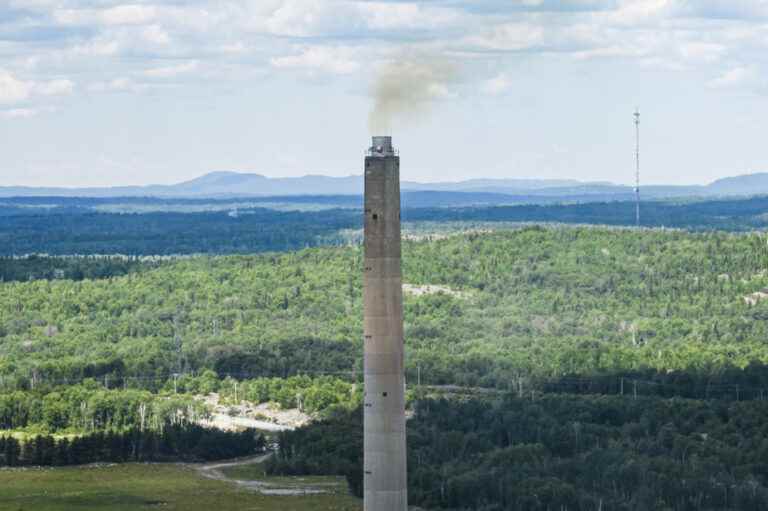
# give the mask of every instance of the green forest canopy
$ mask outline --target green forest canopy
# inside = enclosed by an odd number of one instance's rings
[[[616,374],[634,371],[683,371],[700,375],[717,375],[730,368],[768,363],[767,331],[768,301],[746,299],[768,286],[768,248],[765,235],[616,230],[597,228],[527,228],[513,231],[452,236],[434,241],[411,241],[404,244],[404,282],[415,285],[439,285],[461,293],[406,295],[405,312],[408,373],[413,378],[418,364],[424,382],[508,387],[520,376],[548,378],[566,375]],[[212,369],[220,375],[282,377],[294,374],[360,370],[362,329],[361,247],[315,248],[289,253],[182,259],[99,280],[44,280],[0,283],[0,384],[17,388],[48,381],[65,382],[90,377],[166,379],[172,374]]]

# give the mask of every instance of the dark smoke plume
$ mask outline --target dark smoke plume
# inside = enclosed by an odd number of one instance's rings
[[[408,55],[400,59],[389,62],[381,67],[372,88],[374,104],[369,115],[369,128],[374,135],[390,134],[394,122],[413,122],[428,113],[434,101],[452,96],[449,86],[458,80],[458,71],[455,65],[440,57],[425,55]]]

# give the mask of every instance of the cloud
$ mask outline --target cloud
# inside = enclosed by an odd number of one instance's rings
[[[19,79],[13,74],[6,70],[0,69],[0,103],[4,103],[9,104],[22,102],[27,100],[34,96],[52,96],[67,95],[72,93],[74,89],[74,83],[66,79],[58,79],[47,81],[27,81]]]
[[[0,103],[13,103],[25,100],[31,95],[31,85],[28,83],[20,80],[7,71],[0,69]]]
[[[517,51],[531,48],[542,44],[545,39],[545,32],[544,27],[535,24],[524,22],[513,22],[499,25],[486,30],[482,33],[464,38],[463,44],[471,48],[501,51]]]
[[[91,83],[88,87],[89,92],[107,92],[130,93],[142,93],[153,87],[153,84],[138,82],[131,78],[127,77],[119,77],[111,80]]]
[[[371,30],[432,30],[455,26],[467,17],[461,11],[453,8],[437,7],[430,7],[417,3],[363,2],[355,3],[355,9],[367,28]]]
[[[99,10],[89,9],[68,9],[54,10],[53,17],[58,23],[68,25],[86,25],[90,24],[109,25],[138,25],[150,23],[155,20],[158,15],[158,11],[156,7],[152,6],[127,4]]]
[[[35,93],[46,96],[67,95],[72,94],[74,90],[74,83],[67,79],[57,79],[52,81],[37,83],[33,84],[32,89]]]
[[[188,80],[238,80],[257,67],[273,74],[302,72],[310,75],[325,74],[340,80],[359,80],[360,72],[381,68],[391,56],[407,52],[423,52],[451,59],[463,66],[478,65],[471,89],[483,94],[500,94],[509,89],[508,76],[487,77],[483,67],[523,55],[532,59],[555,56],[583,61],[583,67],[598,59],[614,59],[677,72],[696,69],[716,78],[706,85],[719,89],[728,81],[733,61],[752,62],[753,73],[766,74],[768,42],[768,0],[433,0],[425,3],[414,0],[37,0],[0,0],[0,19],[9,38],[2,42],[4,75],[0,76],[0,102],[17,102],[44,95],[44,90],[60,90],[62,94],[76,94],[74,84],[52,83],[36,89],[18,76],[34,74],[36,83],[48,84],[70,74],[87,72],[91,86],[108,90],[145,90],[154,80],[189,73]],[[161,62],[182,62],[165,67],[152,67]],[[131,81],[118,87],[116,76]],[[205,78],[194,70],[205,68]],[[451,86],[441,92],[451,95]]]
[[[122,5],[104,10],[101,14],[103,21],[108,24],[144,24],[153,21],[157,14],[157,10],[154,6],[134,5]]]
[[[361,65],[353,58],[353,51],[348,48],[335,47],[312,46],[303,48],[299,54],[272,58],[270,61],[271,65],[276,68],[285,68],[298,69],[308,71],[320,71],[335,74],[347,74],[355,72]]]
[[[224,44],[219,47],[219,49],[222,53],[231,54],[240,54],[248,52],[248,46],[241,41],[237,42],[228,44]]]
[[[156,78],[165,78],[177,76],[177,75],[187,73],[194,71],[198,68],[198,61],[191,61],[189,62],[183,63],[171,66],[161,67],[146,70],[142,73],[146,76]]]
[[[304,37],[318,36],[324,33],[336,31],[343,27],[345,16],[338,10],[333,8],[345,9],[344,2],[313,0],[287,0],[283,2],[265,2],[269,4],[278,4],[271,8],[266,4],[260,11],[252,13],[251,22],[253,27],[270,34],[283,36]]]
[[[171,42],[171,38],[169,34],[162,28],[158,25],[150,25],[143,29],[141,34],[143,39],[147,42],[158,45],[166,45]]]
[[[708,82],[708,86],[715,89],[733,89],[749,87],[755,87],[759,82],[759,74],[757,68],[753,66],[738,66],[728,70],[718,77]]]
[[[114,39],[102,39],[100,38],[89,41],[84,44],[78,44],[72,47],[69,53],[76,55],[97,56],[111,56],[117,54],[120,49],[120,45],[118,41]]]
[[[508,91],[511,87],[512,83],[510,78],[506,73],[502,73],[482,83],[481,89],[485,94],[492,95],[500,95]]]
[[[52,107],[45,107],[43,108],[19,108],[4,110],[0,110],[0,117],[7,119],[24,119],[37,116],[43,113],[47,113],[55,111],[56,109]]]
[[[391,38],[403,33],[417,34],[461,25],[467,16],[462,9],[451,6],[429,6],[423,2],[336,0],[262,0],[258,2],[231,2],[240,6],[238,24],[254,31],[277,36],[301,38],[334,37],[341,38],[367,36]]]
[[[711,62],[716,61],[723,57],[727,51],[727,48],[724,44],[698,41],[693,41],[680,44],[679,49],[679,53],[683,58],[688,59],[698,60]]]
[[[607,12],[607,18],[612,21],[621,24],[628,25],[637,24],[655,20],[672,15],[679,9],[683,2],[679,0],[621,0],[617,9]]]
[[[34,109],[20,108],[21,109],[0,110],[0,116],[7,119],[24,118],[32,117],[38,114],[40,112]]]
[[[697,0],[694,2],[687,2],[685,5],[688,15],[712,19],[733,20],[763,20],[768,17],[768,3],[763,0]]]

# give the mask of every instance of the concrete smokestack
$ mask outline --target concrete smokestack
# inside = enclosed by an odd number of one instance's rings
[[[407,511],[404,350],[401,262],[400,201],[399,157],[392,146],[391,137],[376,136],[365,160],[364,225],[364,372],[365,384],[364,407],[364,511]]]

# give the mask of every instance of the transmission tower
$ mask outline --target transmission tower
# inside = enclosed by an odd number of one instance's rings
[[[640,228],[640,114],[638,109],[635,110],[634,117],[636,140],[636,149],[635,153],[636,171],[635,195],[636,215],[636,226]]]

